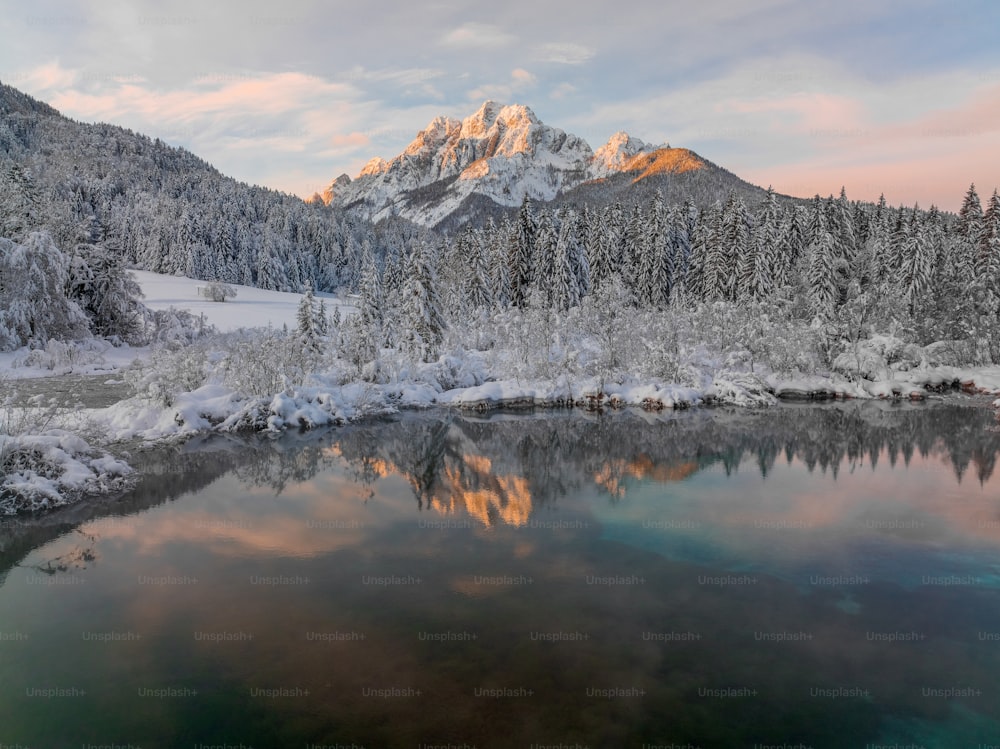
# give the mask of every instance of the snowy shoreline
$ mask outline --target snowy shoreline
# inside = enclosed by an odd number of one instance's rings
[[[748,408],[769,407],[780,400],[818,403],[846,399],[923,401],[932,393],[960,392],[984,395],[1000,395],[1000,366],[965,369],[941,367],[897,373],[898,379],[859,383],[824,377],[732,376],[728,379],[717,377],[705,390],[636,379],[625,383],[602,383],[597,378],[527,381],[505,380],[441,391],[426,383],[375,385],[358,381],[337,386],[314,385],[291,388],[270,397],[247,398],[220,384],[209,384],[178,395],[169,407],[134,395],[105,408],[74,410],[69,424],[60,419],[44,432],[0,439],[0,453],[19,455],[0,486],[0,514],[10,515],[54,509],[94,496],[125,489],[134,475],[128,463],[110,453],[116,446],[138,440],[148,446],[179,441],[214,432],[273,432],[334,426],[411,409],[451,408],[467,412],[523,411],[536,409],[577,408],[588,410],[639,408],[657,412],[702,406],[733,405]],[[89,441],[71,431],[73,426],[90,435],[102,435]]]

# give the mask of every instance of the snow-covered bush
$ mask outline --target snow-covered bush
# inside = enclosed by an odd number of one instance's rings
[[[146,327],[146,338],[150,343],[167,345],[188,344],[215,332],[215,328],[206,322],[204,315],[195,315],[186,310],[171,307],[165,310],[157,310],[150,313]]]
[[[224,339],[224,351],[217,368],[224,384],[245,396],[267,396],[282,392],[288,388],[304,384],[318,366],[321,354],[306,350],[298,336],[275,330],[266,330],[233,335]]]
[[[31,350],[24,358],[14,360],[14,366],[18,366],[52,370],[65,370],[72,371],[75,367],[105,364],[104,353],[110,345],[97,339],[86,340],[79,342],[66,342],[50,339],[44,348]]]
[[[195,390],[204,384],[209,373],[207,351],[202,345],[175,346],[156,347],[147,363],[136,361],[125,373],[124,379],[135,395],[165,406],[172,406],[178,395]]]
[[[208,283],[204,290],[204,295],[214,302],[224,303],[227,298],[237,297],[237,291],[232,285],[217,281]]]

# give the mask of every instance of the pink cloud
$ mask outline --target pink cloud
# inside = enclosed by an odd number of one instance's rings
[[[724,107],[739,114],[775,115],[762,124],[763,132],[773,136],[805,138],[811,154],[792,163],[741,168],[738,159],[726,165],[751,181],[795,196],[836,193],[844,185],[851,198],[875,201],[882,192],[891,204],[919,202],[925,208],[933,204],[947,210],[956,210],[971,181],[986,193],[1000,182],[1000,150],[996,136],[1000,129],[1000,85],[976,88],[956,105],[924,112],[905,121],[880,122],[860,98],[823,94],[802,94],[785,97],[734,101]]]
[[[800,93],[782,97],[737,100],[720,105],[720,109],[745,114],[771,113],[777,115],[770,120],[773,129],[792,133],[843,132],[860,130],[864,118],[863,107],[859,101],[847,96],[813,93]]]
[[[351,149],[366,146],[370,144],[370,138],[362,132],[353,132],[346,134],[335,134],[330,140],[330,144],[336,148],[341,149]]]

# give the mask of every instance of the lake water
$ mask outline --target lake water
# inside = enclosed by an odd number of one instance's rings
[[[145,476],[130,495],[31,520],[0,521],[0,741],[2,747],[561,747],[874,747],[890,745],[979,749],[1000,743],[1000,479],[993,474],[1000,443],[994,414],[981,399],[954,398],[924,405],[869,403],[779,407],[759,412],[707,409],[657,414],[626,412],[597,416],[573,412],[481,419],[437,412],[275,439],[210,439],[134,457]]]

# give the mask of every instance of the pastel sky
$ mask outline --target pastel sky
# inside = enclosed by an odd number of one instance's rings
[[[757,0],[654,1],[542,0],[319,1],[104,0],[100,3],[0,0],[0,78],[80,121],[109,121],[187,148],[239,180],[309,196],[343,172],[354,176],[370,157],[394,157],[435,115],[468,116],[487,98],[529,105],[543,121],[586,138],[595,149],[620,129],[651,142],[685,146],[754,183],[802,196],[835,192],[844,184],[851,198],[874,199],[883,191],[890,202],[956,209],[971,181],[986,195],[1000,182],[1000,2],[971,0],[955,4],[917,0]]]

